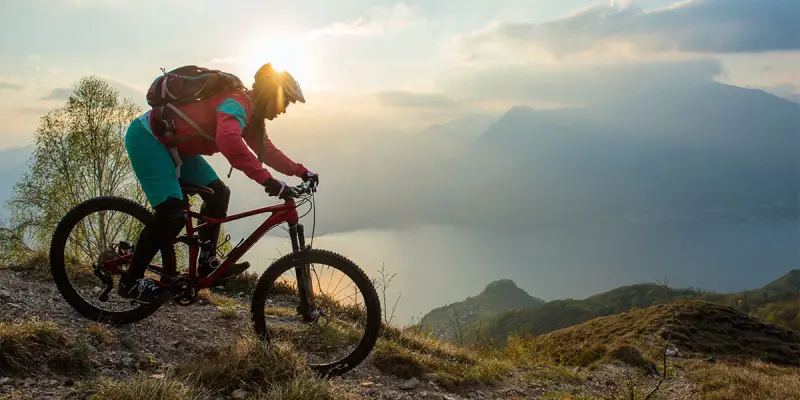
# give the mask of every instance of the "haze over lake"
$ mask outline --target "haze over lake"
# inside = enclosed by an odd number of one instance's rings
[[[509,277],[531,295],[544,299],[581,298],[620,286],[668,278],[671,285],[729,292],[759,287],[800,265],[800,231],[795,223],[787,222],[740,223],[730,222],[710,224],[659,224],[611,228],[588,226],[578,229],[559,229],[511,234],[443,226],[433,226],[404,230],[364,230],[326,235],[315,238],[315,247],[330,249],[347,255],[374,277],[384,261],[389,272],[397,273],[388,297],[393,304],[398,293],[403,292],[397,310],[397,323],[406,323],[432,309],[479,293],[489,281]],[[290,248],[286,234],[281,237],[267,236],[254,252],[262,267],[280,251],[285,254]]]

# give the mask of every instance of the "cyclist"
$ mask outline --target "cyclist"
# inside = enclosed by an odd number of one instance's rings
[[[161,303],[170,299],[173,295],[143,274],[162,244],[173,240],[185,225],[187,199],[183,196],[180,183],[210,187],[214,192],[213,196],[200,192],[203,203],[200,214],[218,219],[227,216],[230,191],[202,156],[221,152],[233,167],[243,172],[251,179],[262,185],[270,196],[280,196],[287,188],[286,182],[274,179],[261,162],[285,175],[298,177],[318,184],[318,175],[285,155],[268,138],[265,127],[265,120],[272,120],[286,111],[289,104],[297,102],[306,103],[298,82],[287,72],[275,70],[270,64],[265,64],[256,73],[252,89],[225,91],[203,100],[177,106],[179,110],[198,126],[179,119],[173,121],[172,133],[181,139],[176,146],[180,160],[177,167],[181,180],[176,175],[176,161],[163,140],[163,126],[154,109],[149,110],[132,122],[126,132],[125,145],[134,172],[150,204],[155,211],[153,222],[142,231],[137,241],[128,271],[121,278],[118,290],[119,295],[145,303]],[[199,232],[200,242],[210,241],[213,245],[211,251],[200,251],[198,272],[202,276],[210,274],[220,264],[215,255],[220,230],[218,225],[215,229],[204,229]],[[243,262],[231,266],[222,279],[237,275],[249,268],[249,263]],[[216,139],[212,141],[196,134],[197,126]],[[249,150],[259,149],[259,157]]]

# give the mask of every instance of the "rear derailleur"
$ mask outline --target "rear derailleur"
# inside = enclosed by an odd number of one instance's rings
[[[112,246],[100,253],[100,254],[93,266],[94,275],[98,277],[105,285],[105,288],[97,298],[102,302],[108,301],[108,295],[113,288],[113,284],[114,284],[112,275],[104,266],[107,261],[123,256],[132,252],[133,248],[131,245],[123,241],[114,246]]]

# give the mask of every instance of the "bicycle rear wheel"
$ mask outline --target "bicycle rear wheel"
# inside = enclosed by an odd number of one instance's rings
[[[50,252],[51,271],[54,281],[65,300],[83,316],[91,320],[116,325],[137,322],[153,314],[161,305],[130,304],[132,301],[118,297],[115,287],[120,276],[97,266],[99,259],[111,259],[121,256],[114,250],[122,243],[135,244],[142,229],[152,220],[153,216],[148,210],[139,204],[127,199],[118,197],[97,197],[83,202],[72,209],[64,216],[57,226],[51,241]],[[163,246],[155,257],[166,271],[176,271],[176,258],[174,246]],[[98,298],[107,284],[103,279],[110,279],[112,287],[108,299],[102,301]],[[162,276],[148,272],[148,276],[159,281]]]
[[[289,342],[306,360],[311,368],[323,376],[336,376],[348,372],[365,360],[375,346],[381,327],[381,308],[377,293],[370,280],[356,264],[341,255],[326,250],[310,249],[301,256],[309,265],[314,300],[313,307],[317,314],[313,321],[305,321],[298,311],[299,297],[293,254],[289,254],[275,261],[259,279],[252,299],[251,310],[255,331],[263,340]]]

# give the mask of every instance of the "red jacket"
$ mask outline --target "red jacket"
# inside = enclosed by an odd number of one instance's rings
[[[207,133],[215,138],[214,143],[197,132],[187,121],[176,115],[170,118],[175,124],[175,146],[181,156],[201,154],[210,155],[220,152],[228,159],[232,167],[244,172],[248,177],[262,185],[271,175],[263,166],[254,152],[258,153],[263,139],[263,151],[260,158],[266,165],[285,175],[301,177],[307,170],[303,165],[293,161],[277,148],[270,140],[265,129],[258,133],[247,124],[253,112],[253,103],[247,94],[239,91],[223,93],[198,102],[178,106],[177,108],[191,119]],[[157,133],[155,120],[161,115],[158,109],[154,109],[150,114],[151,129]],[[156,135],[166,145],[167,141]]]

